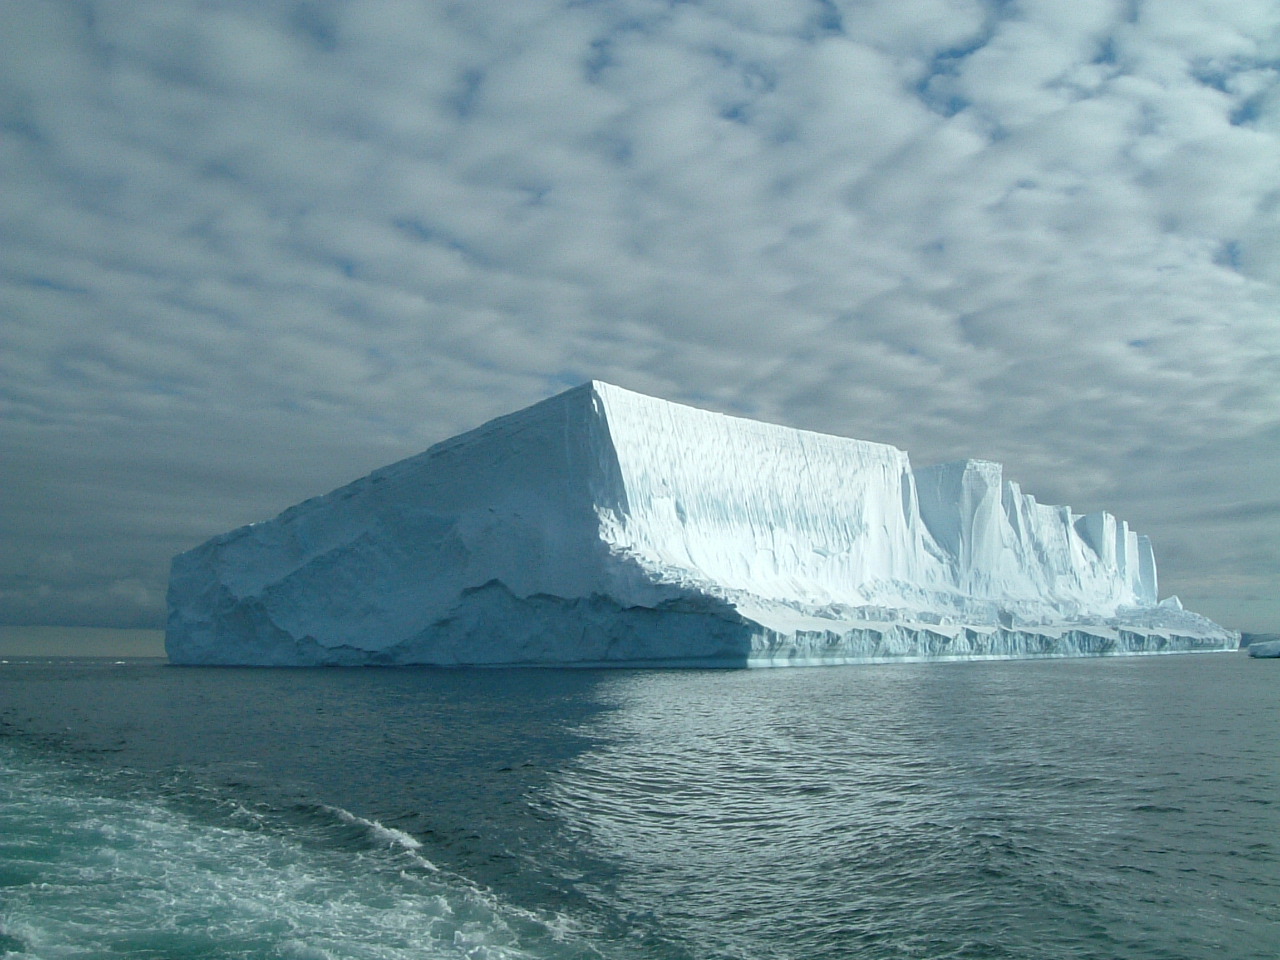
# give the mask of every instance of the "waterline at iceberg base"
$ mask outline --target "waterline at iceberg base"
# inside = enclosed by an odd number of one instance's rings
[[[170,662],[185,664],[324,665],[402,664],[473,665],[779,666],[903,660],[1082,656],[1234,650],[1240,637],[1168,600],[1159,602],[1152,544],[1108,513],[1080,514],[1035,502],[993,462],[969,460],[914,470],[898,448],[721,415],[591,382],[440,444],[264,522],[233,530],[173,559],[166,644]]]

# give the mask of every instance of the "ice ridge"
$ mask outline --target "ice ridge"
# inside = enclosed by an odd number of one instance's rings
[[[913,470],[906,453],[894,447],[722,415],[593,381],[443,442],[267,521],[231,531],[174,558],[169,588],[168,655],[174,663],[281,664],[546,664],[765,665],[861,662],[871,660],[1085,655],[1235,649],[1239,636],[1158,597],[1151,542],[1106,512],[1079,516],[1068,508],[1043,505],[1003,478],[1000,464],[971,460]]]

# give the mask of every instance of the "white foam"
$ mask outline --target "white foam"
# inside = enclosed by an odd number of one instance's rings
[[[411,835],[403,831],[383,825],[377,821],[360,817],[339,807],[325,806],[324,808],[344,823],[361,828],[373,843],[401,851],[411,856],[416,866],[435,872],[440,870],[435,864],[420,854],[422,843]]]
[[[199,822],[162,804],[92,792],[69,768],[40,767],[0,749],[0,834],[11,879],[0,902],[0,930],[32,957],[117,955],[126,942],[139,955],[209,955],[234,945],[236,955],[341,958],[507,958],[581,956],[590,949],[580,942],[564,946],[564,925],[558,917],[546,921],[444,873],[404,872],[403,856],[421,856],[412,837],[334,807],[340,819],[368,830],[374,840],[393,848],[391,857],[374,849],[362,854],[305,843],[271,829],[239,829]]]

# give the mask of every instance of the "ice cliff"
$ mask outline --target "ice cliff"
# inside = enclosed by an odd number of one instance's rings
[[[264,522],[233,530],[173,559],[166,644],[171,662],[190,664],[547,664],[768,665],[860,662],[885,659],[1059,656],[1235,649],[1239,637],[1181,608],[1175,598],[1159,604],[1152,544],[1107,513],[1083,515],[1037,503],[990,462],[972,460],[913,470],[903,450],[722,415],[591,382],[449,440]]]

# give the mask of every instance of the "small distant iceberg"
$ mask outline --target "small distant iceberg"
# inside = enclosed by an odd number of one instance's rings
[[[222,534],[172,561],[166,651],[175,664],[346,665],[365,664],[691,666],[781,666],[907,660],[1086,656],[1236,650],[1240,636],[1158,596],[1152,543],[1107,512],[1078,515],[1066,507],[1039,504],[990,461],[970,460],[913,470],[906,453],[892,446],[792,429],[692,408],[593,381],[449,440],[266,521]]]
[[[1252,642],[1248,645],[1247,649],[1249,656],[1257,658],[1280,658],[1280,639],[1262,640]]]

